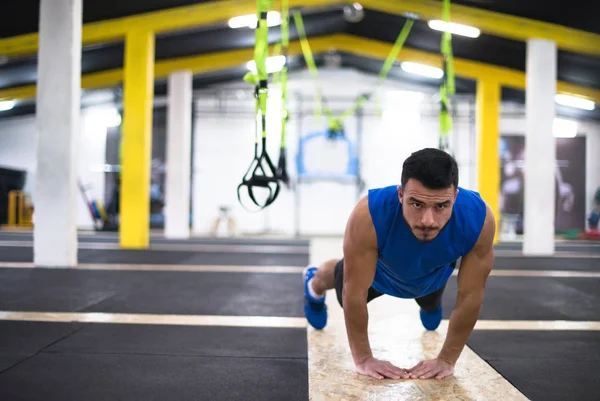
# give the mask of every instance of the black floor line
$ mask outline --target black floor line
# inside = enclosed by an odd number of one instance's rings
[[[70,337],[78,332],[84,328],[82,326],[74,331],[69,333],[45,346],[41,349],[34,353],[28,357],[3,370],[0,371],[0,374],[4,373],[14,368],[32,358],[42,353],[47,349],[60,342]]]

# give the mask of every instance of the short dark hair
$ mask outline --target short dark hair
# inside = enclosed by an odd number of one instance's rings
[[[401,181],[403,188],[410,179],[415,179],[428,189],[444,189],[453,186],[458,187],[458,167],[454,158],[449,154],[442,150],[434,148],[425,148],[411,154],[404,162],[403,167]]]

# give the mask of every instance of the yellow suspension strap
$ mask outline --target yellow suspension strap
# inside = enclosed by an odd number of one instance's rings
[[[443,56],[443,64],[444,76],[440,91],[440,102],[441,106],[440,119],[440,129],[439,148],[450,153],[449,135],[453,126],[452,118],[450,114],[450,96],[455,95],[455,83],[451,34],[448,29],[442,33],[441,48],[441,52]],[[443,18],[447,25],[450,21],[450,0],[443,0]]]
[[[257,0],[257,26],[255,32],[255,45],[254,58],[257,73],[249,72],[244,77],[244,81],[254,85],[256,102],[255,117],[260,115],[260,123],[262,134],[262,151],[258,153],[258,127],[255,119],[255,141],[254,158],[238,187],[238,200],[242,204],[240,192],[241,188],[246,186],[251,200],[262,209],[273,203],[280,191],[280,187],[276,169],[268,156],[266,142],[266,114],[268,91],[268,74],[266,64],[268,53],[268,35],[267,14],[272,5],[274,0]],[[257,201],[253,191],[255,187],[264,188],[268,190],[269,195],[262,204]]]
[[[281,23],[281,53],[285,59],[285,63],[279,75],[281,82],[281,129],[280,152],[277,169],[277,176],[285,185],[289,187],[290,178],[287,172],[287,124],[289,120],[289,110],[287,106],[287,101],[288,61],[289,35],[289,9],[288,0],[282,0]]]

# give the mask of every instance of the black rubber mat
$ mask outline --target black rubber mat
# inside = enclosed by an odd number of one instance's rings
[[[5,370],[30,357],[41,350],[64,339],[78,330],[79,326],[71,323],[55,324],[32,322],[10,321],[0,321],[0,372]]]
[[[309,239],[268,238],[254,237],[194,237],[187,239],[169,239],[158,236],[150,236],[150,244],[184,244],[231,245],[246,245],[299,246],[309,246]],[[86,234],[81,234],[77,237],[79,242],[100,243],[109,243],[113,244],[119,242],[119,238],[118,234],[104,233],[94,235]],[[18,233],[0,232],[0,241],[33,241],[33,234],[29,233]]]
[[[570,257],[517,257],[508,256],[504,257],[496,257],[494,263],[494,269],[527,270],[553,270],[576,271],[585,271],[600,272],[600,258]]]
[[[480,319],[503,320],[547,320],[596,321],[600,320],[600,279],[580,278],[517,277],[505,277],[496,276],[489,277],[484,300],[480,315]],[[444,311],[444,317],[448,319],[456,300],[457,288],[456,277],[452,277],[449,281],[443,297]]]
[[[512,360],[523,359],[535,359],[540,361],[551,361],[568,360],[586,362],[596,361],[600,363],[600,331],[496,331],[474,330],[469,339],[468,344],[478,355],[487,360],[491,359],[495,360],[504,359]],[[600,366],[598,371],[600,375]]]
[[[0,310],[39,311],[137,313],[177,314],[277,316],[302,317],[302,284],[300,274],[258,273],[170,272],[78,270],[74,269],[0,269]]]
[[[118,250],[78,249],[78,263],[130,264],[162,264],[185,265],[251,265],[274,266],[304,266],[308,264],[309,258],[308,251],[296,253],[272,253],[268,254],[260,253],[216,252],[171,251]],[[0,262],[33,262],[33,247],[8,247],[0,247]]]
[[[557,331],[551,332],[475,331],[470,337],[468,345],[526,396],[533,401],[542,400],[600,400],[600,387],[597,382],[600,375],[600,332]]]
[[[567,242],[559,242],[555,243],[555,247],[556,251],[563,252],[577,252],[596,253],[600,253],[600,241],[571,241]],[[522,243],[500,243],[495,245],[495,248],[499,250],[505,250],[520,251],[524,248]]]
[[[0,354],[8,354],[14,352],[27,353],[34,353],[51,345],[71,335],[82,327],[80,324],[70,323],[55,323],[39,322],[17,321],[0,321]]]
[[[204,326],[174,326],[126,324],[87,324],[84,328],[66,339],[46,349],[45,352],[58,353],[130,354],[219,357],[264,358],[292,358],[307,359],[306,329],[297,328],[222,327]],[[56,326],[61,323],[51,323]]]
[[[8,369],[25,360],[33,355],[32,353],[24,353],[13,352],[5,354],[0,353],[0,375],[4,371]]]
[[[84,354],[59,354],[41,353],[0,374],[0,387],[3,399],[12,400],[45,401],[84,400],[88,401],[123,400],[213,400],[244,401],[285,400],[308,400],[308,373],[307,360],[294,359],[238,358],[225,358],[177,356]]]

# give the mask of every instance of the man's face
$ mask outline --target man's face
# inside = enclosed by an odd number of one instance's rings
[[[451,216],[458,189],[453,186],[446,189],[433,190],[425,187],[417,180],[410,179],[403,188],[398,189],[399,198],[402,205],[403,216],[416,238],[423,242],[428,242],[434,239],[448,222]]]

